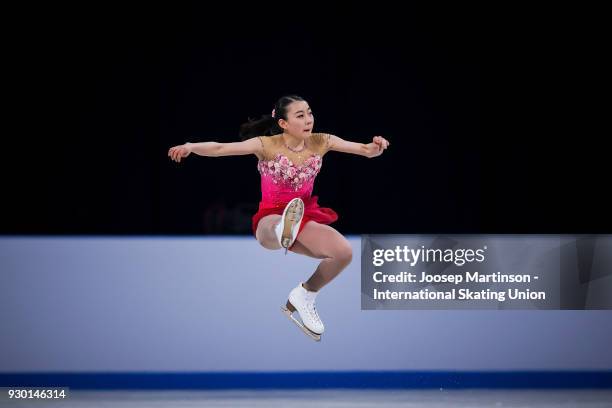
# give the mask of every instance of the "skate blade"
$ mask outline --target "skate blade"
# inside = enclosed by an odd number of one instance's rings
[[[282,234],[281,236],[282,246],[287,250],[290,245],[292,244],[293,232],[298,222],[302,219],[304,210],[303,203],[299,201],[294,201],[287,210],[287,213],[284,222]]]
[[[313,332],[311,331],[306,327],[298,320],[294,317],[293,316],[291,311],[285,306],[281,306],[281,309],[283,313],[284,314],[298,326],[305,334],[311,338],[316,341],[321,341],[321,335]]]

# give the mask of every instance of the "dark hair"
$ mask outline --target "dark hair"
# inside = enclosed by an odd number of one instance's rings
[[[271,113],[263,115],[257,120],[253,120],[249,118],[248,122],[244,123],[240,126],[240,130],[239,135],[241,140],[245,140],[256,136],[269,135],[280,133],[282,133],[282,128],[278,125],[278,121],[280,118],[287,120],[287,108],[290,103],[297,101],[305,101],[302,97],[296,95],[282,96],[276,103],[274,107],[275,116],[273,118]]]

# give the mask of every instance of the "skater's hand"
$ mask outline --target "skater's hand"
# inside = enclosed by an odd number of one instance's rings
[[[388,141],[381,136],[375,136],[371,145],[373,145],[375,151],[374,152],[372,157],[376,157],[382,154],[385,149],[387,149],[390,144]]]
[[[192,152],[191,143],[184,143],[186,144],[175,146],[170,148],[168,152],[168,156],[173,160],[177,162],[181,162],[181,158],[185,158],[186,157]]]

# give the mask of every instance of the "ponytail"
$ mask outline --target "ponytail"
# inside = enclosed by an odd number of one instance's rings
[[[282,133],[282,129],[277,122],[281,119],[287,120],[287,108],[290,103],[297,101],[304,101],[304,99],[296,95],[291,95],[289,96],[283,96],[277,101],[271,114],[262,115],[260,119],[256,120],[249,119],[247,123],[243,123],[240,127],[239,137],[243,140],[258,136],[271,135]]]
[[[278,124],[278,120],[271,115],[267,113],[257,120],[253,120],[249,119],[249,121],[241,125],[239,135],[242,140],[245,140],[253,137],[267,135],[271,135],[279,133],[282,133],[282,129]]]

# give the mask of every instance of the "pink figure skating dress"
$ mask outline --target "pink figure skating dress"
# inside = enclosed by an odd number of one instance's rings
[[[338,219],[338,215],[333,209],[321,207],[317,204],[318,196],[312,196],[314,181],[322,166],[322,158],[330,147],[330,134],[314,133],[305,141],[305,146],[303,150],[297,153],[290,150],[285,146],[282,135],[264,136],[259,137],[263,147],[264,157],[259,159],[257,167],[261,175],[261,183],[262,199],[259,204],[258,212],[252,217],[253,234],[256,234],[258,224],[260,219],[271,214],[277,214],[282,215],[286,204],[295,197],[299,197],[305,202],[304,214],[298,232],[297,237],[310,220],[329,225]]]

